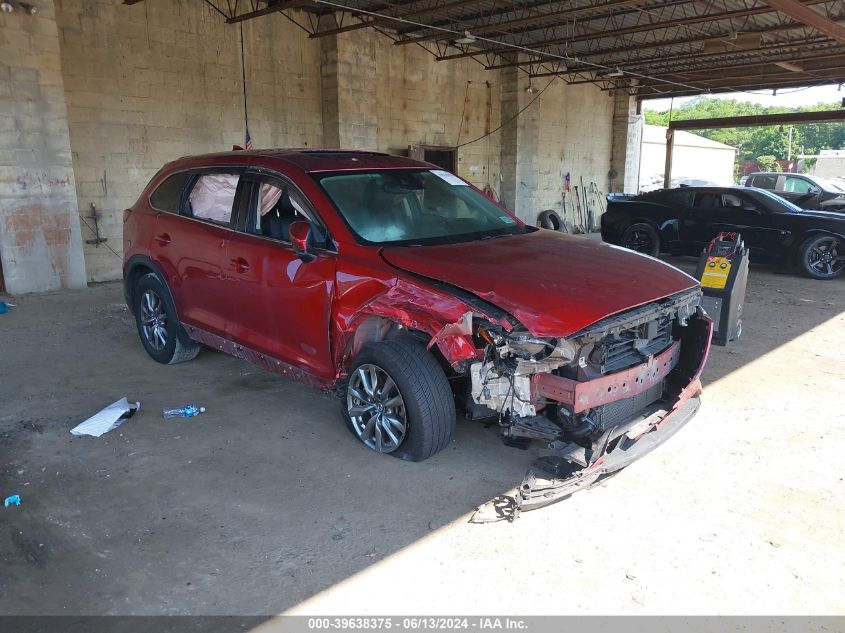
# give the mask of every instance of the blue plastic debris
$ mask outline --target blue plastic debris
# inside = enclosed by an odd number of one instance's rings
[[[10,496],[5,499],[4,503],[4,507],[8,507],[12,505],[20,506],[21,503],[21,499],[19,495],[15,494]]]
[[[4,314],[4,313],[8,312],[8,307],[6,303],[2,301],[0,301],[0,314]]]

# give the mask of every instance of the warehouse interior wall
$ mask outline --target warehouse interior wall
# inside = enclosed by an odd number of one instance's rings
[[[145,184],[167,162],[184,155],[228,150],[244,141],[243,100],[239,26],[226,24],[215,11],[190,0],[142,2],[129,7],[113,0],[56,0],[69,128],[80,213],[88,217],[92,202],[102,215],[97,226],[106,243],[85,246],[85,261],[89,281],[116,279],[121,275],[121,261],[108,247],[122,255],[122,210],[132,205]],[[256,147],[322,146],[319,43],[295,25],[274,15],[275,19],[252,20],[243,25],[248,77],[250,131]],[[91,229],[82,225],[87,238],[93,237]]]
[[[244,141],[243,85],[241,79],[241,27],[227,24],[210,6],[190,0],[152,0],[129,6],[107,0],[45,0],[37,17],[16,13],[3,16],[0,95],[14,115],[1,117],[3,186],[20,199],[3,196],[0,254],[9,292],[24,292],[121,278],[122,211],[134,203],[143,187],[160,167],[178,156],[226,150]],[[487,188],[531,225],[541,210],[552,208],[576,225],[574,191],[564,196],[565,174],[570,173],[573,184],[609,191],[612,155],[626,150],[613,147],[614,98],[591,85],[569,85],[557,78],[544,91],[545,80],[531,82],[522,68],[489,71],[470,58],[441,63],[419,46],[398,46],[377,31],[365,29],[315,39],[282,15],[273,15],[245,22],[243,28],[250,131],[255,147],[344,147],[407,154],[410,148],[454,150],[456,171],[477,186]],[[29,235],[19,222],[22,215],[39,229]],[[18,182],[37,183],[38,194],[20,189]],[[46,244],[21,252],[20,241]],[[29,205],[37,209],[13,215],[12,210]],[[305,22],[302,12],[290,15]]]
[[[79,222],[77,218],[77,195],[71,156],[65,96],[61,70],[59,38],[52,6],[47,2],[37,16],[0,13],[0,258],[5,290],[11,294],[86,286],[86,281]]]

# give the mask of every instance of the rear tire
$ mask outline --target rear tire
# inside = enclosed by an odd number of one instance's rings
[[[800,250],[800,266],[803,272],[808,276],[815,279],[826,280],[838,277],[845,272],[845,243],[834,235],[816,235],[805,241]]]
[[[660,240],[657,230],[649,224],[643,222],[633,224],[626,228],[621,237],[621,246],[640,253],[655,257],[659,256],[660,248]]]
[[[156,361],[163,364],[175,364],[191,360],[197,356],[201,346],[188,337],[180,323],[166,287],[156,274],[150,273],[141,277],[134,289],[133,306],[138,333],[145,350]]]
[[[419,343],[404,339],[396,339],[370,344],[362,348],[355,360],[342,394],[342,412],[348,427],[360,441],[373,450],[411,461],[423,461],[445,448],[451,440],[456,424],[456,416],[453,396],[446,376],[434,357]]]

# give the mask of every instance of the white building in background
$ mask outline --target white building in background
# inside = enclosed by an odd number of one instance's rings
[[[735,184],[734,175],[734,166],[737,152],[736,148],[688,132],[676,130],[674,134],[674,143],[672,173],[672,187],[682,184],[705,186],[729,186]],[[666,151],[666,127],[644,124],[641,152],[639,187],[640,191],[648,191],[663,188]]]
[[[845,150],[834,150],[826,149],[820,151],[815,164],[810,171],[811,174],[823,178],[834,178],[841,179],[845,178]],[[813,158],[810,155],[806,158]]]

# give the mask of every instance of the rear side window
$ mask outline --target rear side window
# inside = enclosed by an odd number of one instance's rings
[[[769,190],[776,190],[777,178],[779,178],[775,175],[757,175],[752,178],[752,186]]]
[[[150,196],[150,202],[152,206],[158,210],[176,214],[180,213],[180,205],[182,193],[189,175],[186,173],[178,173],[170,176],[163,181]]]
[[[225,225],[231,225],[233,213],[233,205],[240,176],[236,174],[223,173],[201,174],[194,185],[188,198],[188,213],[193,217]]]
[[[665,193],[665,202],[674,206],[687,206],[690,204],[690,200],[692,196],[691,192],[680,190],[674,190]]]
[[[703,192],[695,194],[695,201],[694,206],[698,208],[722,208],[722,202],[721,195],[716,193]]]

